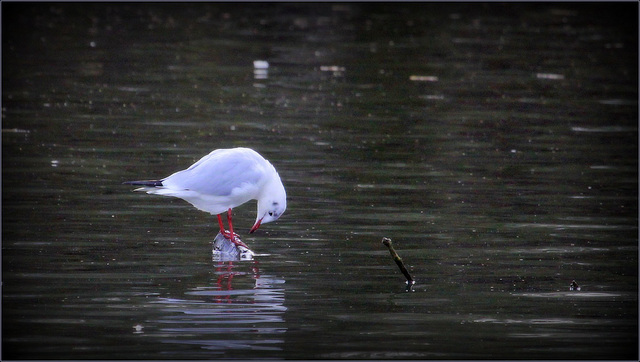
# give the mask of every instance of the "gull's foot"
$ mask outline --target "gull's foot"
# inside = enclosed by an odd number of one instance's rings
[[[227,230],[223,230],[225,231],[221,232],[223,236],[227,239],[228,239],[237,246],[242,247],[249,249],[249,247],[243,242],[241,240],[238,234],[234,232],[233,234],[229,231]]]
[[[240,248],[241,247],[246,249],[249,250],[249,247],[243,242],[238,238],[229,239],[231,240],[231,242],[232,242]]]
[[[230,231],[226,230],[224,230],[220,232],[224,237],[228,239],[234,241],[232,240],[239,239],[239,235],[238,234],[234,232],[233,235]]]

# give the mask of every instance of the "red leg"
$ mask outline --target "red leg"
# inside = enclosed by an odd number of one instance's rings
[[[218,221],[220,228],[220,232],[224,237],[228,239],[233,243],[239,246],[242,246],[249,249],[245,243],[238,239],[236,239],[236,235],[233,231],[232,218],[232,210],[230,207],[227,212],[227,216],[229,225],[229,231],[225,230],[220,214],[217,215]]]
[[[224,237],[233,241],[233,234],[226,230],[225,229],[220,214],[217,215],[220,229],[220,232]]]
[[[224,235],[226,231],[225,231],[224,227],[220,214],[217,215],[217,216],[220,228],[220,232]]]
[[[234,233],[232,223],[232,210],[230,207],[227,212],[228,223],[229,225],[229,230],[231,234],[232,238],[232,242],[234,238]]]
[[[231,236],[230,239],[234,244],[245,247],[245,248],[249,249],[247,245],[243,242],[240,240],[235,238],[235,234],[233,230],[232,221],[232,210],[230,207],[227,212],[228,221],[229,227],[229,231]]]

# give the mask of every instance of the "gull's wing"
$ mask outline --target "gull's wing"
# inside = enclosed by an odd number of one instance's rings
[[[245,152],[241,150],[215,150],[185,170],[177,172],[162,180],[162,185],[166,188],[174,190],[188,190],[211,196],[229,196],[237,187],[249,191],[253,189],[258,190],[265,175],[265,168],[253,153]]]

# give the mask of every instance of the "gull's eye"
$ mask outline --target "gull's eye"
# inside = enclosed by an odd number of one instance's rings
[[[273,216],[273,213],[274,212],[270,211],[268,212],[269,216]]]

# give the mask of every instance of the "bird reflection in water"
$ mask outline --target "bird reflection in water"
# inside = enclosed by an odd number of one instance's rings
[[[235,265],[233,263],[243,261],[251,261],[253,265],[250,267],[252,274],[252,279],[259,280],[260,276],[258,261],[254,259],[254,253],[249,249],[243,246],[246,244],[237,244],[219,232],[213,242],[212,260],[217,263],[215,270],[217,277],[216,286],[222,291],[233,291],[233,279],[235,275],[246,274],[246,272],[238,271],[234,271]],[[220,303],[224,302],[231,303],[231,292],[224,295],[220,295],[216,298],[216,302]]]

